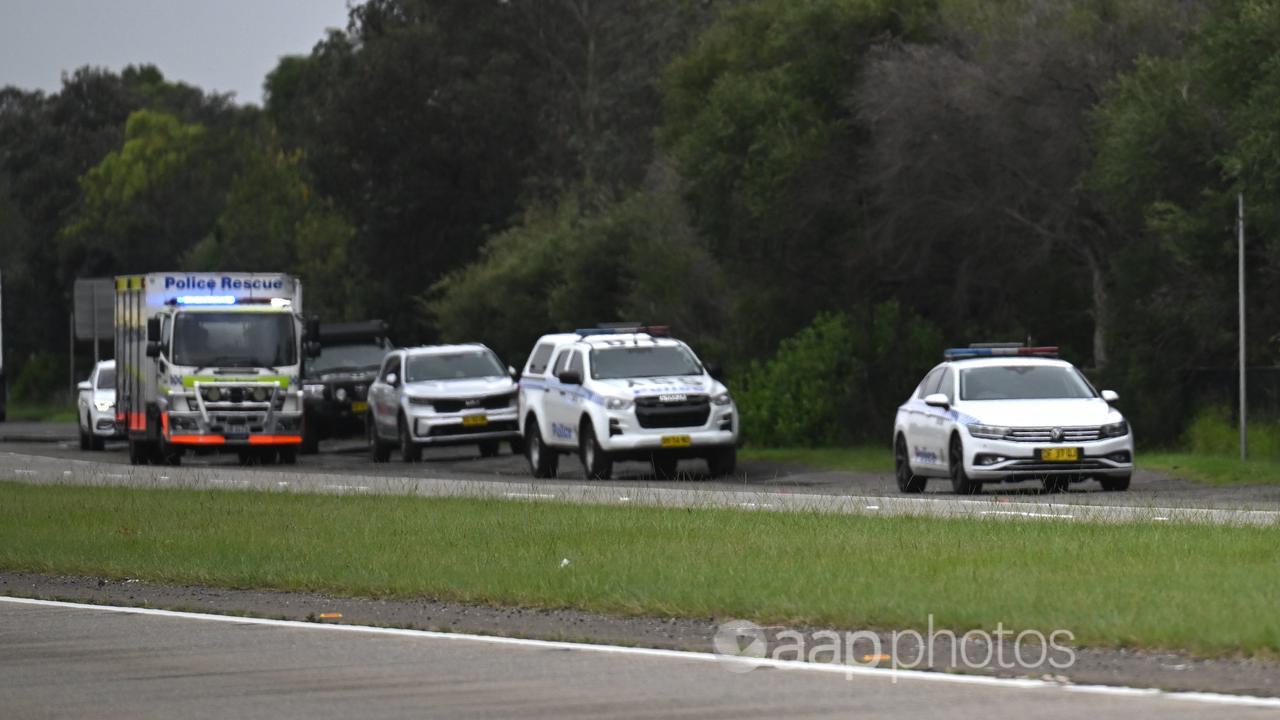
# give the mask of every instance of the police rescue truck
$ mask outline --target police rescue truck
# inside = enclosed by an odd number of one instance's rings
[[[269,273],[156,273],[116,277],[115,325],[117,364],[117,422],[126,430],[131,464],[157,463],[176,464],[188,450],[239,452],[241,462],[295,462],[303,435],[303,393],[300,381],[303,354],[316,345],[305,341],[301,283],[290,275]]]

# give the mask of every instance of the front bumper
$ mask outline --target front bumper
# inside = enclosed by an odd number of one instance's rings
[[[433,411],[410,406],[414,409],[408,416],[412,429],[412,439],[415,443],[425,445],[452,445],[491,441],[519,440],[518,411],[514,406],[506,408],[453,413],[437,413]],[[484,418],[482,424],[477,418]]]
[[[596,428],[597,439],[602,449],[610,453],[624,456],[629,454],[646,455],[658,453],[681,457],[695,457],[715,449],[736,446],[738,437],[737,415],[735,406],[731,404],[723,406],[713,406],[704,424],[692,427],[642,428],[634,410],[608,412],[606,417],[608,428]]]
[[[94,408],[89,409],[90,433],[99,438],[111,439],[124,437],[123,427],[117,424],[115,417],[115,410],[114,405],[108,412],[101,412]]]
[[[1081,443],[1033,443],[983,439],[970,437],[965,440],[965,472],[971,479],[987,481],[1007,480],[1012,481],[1056,475],[1124,476],[1133,473],[1134,446],[1132,434],[1120,437]],[[1079,449],[1079,459],[1070,463],[1039,460],[1039,450],[1043,448],[1058,448],[1073,447]]]
[[[162,415],[162,432],[168,442],[175,445],[204,446],[234,446],[297,445],[302,443],[303,414],[299,412],[271,412],[255,411],[245,412],[219,411],[210,413],[207,420],[200,412],[177,412],[171,411]]]

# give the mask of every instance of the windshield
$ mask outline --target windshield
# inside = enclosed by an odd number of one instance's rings
[[[592,349],[592,377],[598,379],[634,378],[689,375],[699,375],[703,372],[700,364],[688,350],[680,346],[630,346]]]
[[[1075,368],[1047,366],[1006,366],[974,368],[963,370],[960,377],[960,397],[964,400],[1055,399],[1084,399],[1096,397],[1094,390]]]
[[[307,375],[317,375],[338,372],[353,372],[365,370],[376,370],[380,365],[387,351],[381,344],[348,344],[342,345],[323,346],[319,356],[307,361]]]
[[[458,353],[413,355],[408,358],[405,376],[406,382],[418,382],[503,376],[508,373],[493,353],[485,350],[479,350]]]
[[[97,389],[115,389],[115,378],[116,372],[114,368],[102,368],[99,372],[97,380]]]
[[[173,332],[173,360],[174,364],[201,367],[269,367],[292,365],[297,361],[293,316],[287,313],[231,312],[186,312],[176,315]]]

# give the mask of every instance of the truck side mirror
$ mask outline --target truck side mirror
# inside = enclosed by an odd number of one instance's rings
[[[320,336],[320,318],[317,316],[312,316],[306,319],[305,330],[305,335],[309,341],[319,342]]]
[[[159,343],[161,340],[161,326],[159,317],[152,317],[147,319],[146,332],[146,338],[149,343]]]
[[[313,340],[305,342],[305,350],[307,357],[313,359],[319,357],[323,348],[319,342]]]
[[[159,342],[155,341],[148,341],[146,344],[146,357],[155,358],[159,357],[161,346]]]

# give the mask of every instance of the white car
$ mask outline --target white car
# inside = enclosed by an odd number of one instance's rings
[[[368,389],[369,417],[366,423],[371,456],[375,462],[386,462],[397,444],[405,462],[419,461],[425,446],[476,444],[484,457],[498,454],[501,442],[511,442],[515,451],[520,450],[517,420],[516,387],[513,369],[504,366],[490,349],[480,344],[430,346],[393,350],[384,359],[379,373]]]
[[[674,477],[680,459],[697,458],[705,460],[712,476],[729,475],[735,473],[738,420],[735,404],[729,393],[685,343],[666,336],[665,328],[632,326],[619,328],[601,328],[544,336],[535,345],[519,381],[520,428],[532,474],[540,479],[557,475],[559,453],[577,452],[588,478],[609,479],[615,460],[648,460],[659,477]]]
[[[1073,482],[1096,478],[1105,491],[1127,491],[1133,470],[1134,446],[1132,430],[1122,414],[1111,405],[1119,399],[1113,391],[1098,392],[1074,365],[1056,358],[1057,348],[1029,348],[1018,345],[985,344],[945,351],[946,360],[931,371],[897,411],[893,435],[896,482],[903,493],[921,493],[930,478],[949,478],[956,494],[979,494],[984,483],[1040,480],[1046,492],[1062,492]]]
[[[81,450],[102,450],[105,440],[122,437],[115,415],[116,381],[116,365],[114,360],[97,362],[88,380],[80,382],[78,386],[77,414],[80,446]]]

